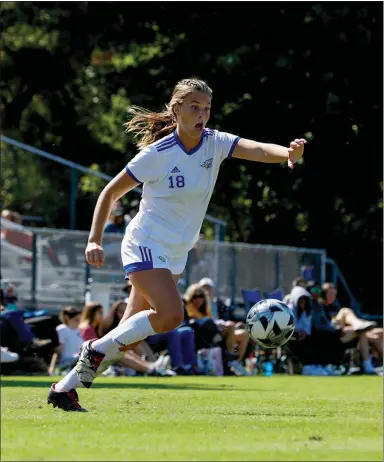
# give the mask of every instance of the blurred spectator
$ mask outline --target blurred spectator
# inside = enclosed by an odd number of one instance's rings
[[[338,329],[342,329],[348,326],[352,328],[356,332],[368,330],[373,328],[377,325],[375,321],[370,321],[358,318],[354,312],[351,308],[343,307],[338,311],[336,315],[332,320],[332,324]]]
[[[131,291],[132,285],[131,281],[128,279],[125,283],[123,287],[122,286],[122,290],[126,295],[126,296],[124,300],[125,303],[129,302],[128,301],[129,296]]]
[[[202,288],[199,283],[190,285],[184,294],[185,306],[188,318],[196,321],[203,333],[207,331],[210,335],[214,334],[213,338],[219,334],[219,339],[222,335],[225,340],[226,351],[232,356],[232,360],[228,363],[231,369],[238,375],[248,375],[244,367],[241,363],[243,361],[245,352],[247,348],[249,340],[249,335],[246,329],[236,329],[235,324],[231,321],[213,320],[212,314],[207,293]],[[212,330],[212,320],[216,328]],[[235,353],[236,346],[238,346],[238,354]]]
[[[4,311],[5,309],[5,295],[2,287],[0,287],[0,311]]]
[[[128,209],[128,214],[125,215],[125,220],[127,224],[136,216],[139,211],[140,203],[140,201],[136,199],[134,199],[134,200],[130,202]]]
[[[0,339],[2,354],[2,362],[9,360],[10,364],[5,364],[2,370],[5,373],[11,373],[16,368],[24,372],[37,372],[43,374],[47,373],[46,365],[43,359],[44,355],[49,353],[50,345],[53,341],[49,339],[38,339],[32,330],[29,324],[25,322],[23,312],[15,306],[13,310],[10,303],[5,308],[6,300],[5,294],[1,302],[3,307],[0,317]],[[12,292],[8,292],[11,302]]]
[[[124,216],[124,209],[120,201],[117,201],[114,205],[112,209],[111,213],[109,217],[109,221],[106,225],[104,229],[104,233],[119,233],[124,234],[126,229],[127,223]]]
[[[308,289],[312,298],[312,316],[311,314],[312,321],[312,325],[313,329],[317,330],[333,332],[336,330],[328,318],[325,312],[321,297],[322,291],[321,284],[315,281],[313,281],[309,284]]]
[[[209,277],[205,277],[199,281],[199,285],[204,289],[208,296],[209,305],[212,313],[212,317],[216,320],[217,319],[226,319],[229,307],[218,297],[215,297],[215,284],[213,280]]]
[[[300,287],[307,288],[308,282],[304,277],[300,276],[296,278],[295,278],[292,283],[292,290],[296,287]],[[291,294],[288,294],[284,297],[283,302],[284,303],[288,305],[291,301],[290,298]]]
[[[153,345],[165,341],[170,357],[173,370],[179,375],[190,375],[196,373],[197,362],[195,344],[195,337],[194,330],[186,324],[166,333],[161,333],[150,336],[146,340],[149,345]]]
[[[12,222],[16,223],[21,225],[22,223],[21,215],[18,212],[9,210],[8,209],[4,209],[1,213],[1,217]]]
[[[1,374],[4,375],[12,374],[17,369],[20,357],[18,353],[10,351],[7,347],[0,346],[1,352],[1,356],[0,360],[1,368]]]
[[[81,336],[84,342],[85,341],[93,339],[98,338],[97,332],[103,316],[103,308],[101,304],[97,302],[88,302],[85,306],[81,315],[79,327]]]
[[[4,298],[5,306],[7,310],[17,310],[18,308],[16,303],[18,300],[18,298],[15,291],[15,287],[13,284],[9,283],[6,288],[4,292]]]
[[[5,346],[21,355],[23,351],[25,352],[32,349],[36,350],[41,347],[45,346],[52,342],[49,340],[41,340],[36,338],[28,324],[24,322],[23,312],[16,309],[17,310],[5,310],[1,312],[0,321],[1,334],[0,338],[2,346]]]
[[[328,375],[326,371],[320,363],[320,361],[316,345],[314,345],[312,334],[312,299],[311,295],[304,287],[297,285],[292,289],[288,305],[292,310],[295,316],[295,331],[293,336],[288,345],[289,349],[293,354],[303,365],[302,375]]]
[[[339,311],[341,307],[340,303],[337,299],[337,290],[335,286],[332,282],[325,282],[322,286],[322,292],[321,296],[323,305],[327,316],[330,321]]]
[[[11,363],[15,362],[19,360],[19,356],[17,353],[9,351],[10,350],[6,347],[1,346],[1,358],[0,363],[3,364],[7,363]]]
[[[0,316],[0,339],[2,350],[2,356],[5,361],[15,359],[17,354],[18,361],[11,362],[13,366],[5,366],[5,373],[10,372],[14,366],[25,372],[38,372],[46,375],[47,369],[42,357],[40,356],[44,350],[48,347],[51,342],[49,339],[37,339],[31,330],[29,325],[25,323],[23,316],[23,312],[18,310],[13,310],[9,311],[3,310]]]
[[[205,291],[207,295],[208,306],[211,312],[213,318],[220,331],[222,332],[225,338],[232,338],[232,330],[234,340],[237,347],[238,361],[243,362],[249,341],[249,334],[245,327],[245,324],[241,322],[236,323],[225,319],[228,315],[229,307],[221,300],[217,297],[215,297],[215,282],[210,278],[207,277],[200,280],[199,284]]]
[[[340,331],[340,338],[343,343],[348,343],[358,338],[358,343],[357,347],[361,357],[364,374],[376,374],[372,364],[371,355],[371,349],[374,349],[377,354],[383,359],[383,328],[376,328],[376,323],[358,318],[350,308],[341,308],[333,320],[334,327]]]
[[[79,326],[81,314],[81,311],[74,307],[68,306],[63,309],[60,314],[60,319],[63,323],[56,327],[59,342],[59,346],[55,348],[55,351],[52,357],[48,371],[50,375],[54,375],[56,366],[58,366],[61,372],[71,369],[77,361],[83,340],[81,336]]]
[[[337,290],[334,284],[330,282],[325,282],[322,287],[322,294],[323,298],[322,303],[327,318],[331,320],[334,326],[339,329],[343,329],[346,327],[350,327],[349,331],[359,332],[371,329],[376,326],[376,322],[362,319],[356,316],[356,315],[352,309],[345,307],[341,308],[340,302],[337,299]]]
[[[333,364],[337,365],[341,363],[347,349],[356,348],[361,357],[362,365],[364,373],[369,374],[375,374],[370,355],[371,347],[382,359],[383,353],[383,347],[382,343],[383,335],[383,329],[375,328],[376,323],[358,318],[350,308],[338,308],[340,305],[337,300],[337,289],[333,283],[328,282],[323,285],[320,292],[320,285],[316,282],[309,288],[313,301],[312,323],[314,342],[323,354],[321,361],[322,365],[329,364]],[[320,299],[322,294],[325,300]]]
[[[298,338],[303,339],[311,335],[311,313],[312,305],[311,296],[309,292],[304,288],[300,286],[297,286],[292,289],[290,296],[290,302],[288,306],[291,308],[295,316],[295,332]]]

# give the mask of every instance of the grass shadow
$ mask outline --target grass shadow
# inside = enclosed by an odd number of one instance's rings
[[[130,382],[130,379],[124,382],[117,383],[113,381],[100,383],[95,382],[92,386],[93,389],[98,389],[102,388],[109,389],[143,389],[178,390],[189,390],[212,391],[238,391],[266,392],[270,393],[274,391],[269,389],[268,390],[249,388],[241,388],[231,385],[222,384],[217,386],[208,384],[206,385],[198,383],[185,383],[177,384],[172,382],[172,378],[160,378],[158,382],[155,383],[151,382],[146,383],[140,382],[141,383]],[[16,387],[29,388],[49,388],[50,384],[50,381],[28,380],[23,380],[13,379],[11,380],[1,381],[1,388],[12,388]]]

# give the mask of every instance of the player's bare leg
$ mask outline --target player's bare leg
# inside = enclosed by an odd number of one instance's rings
[[[155,333],[167,332],[177,327],[183,321],[184,313],[182,302],[175,282],[170,271],[166,269],[152,269],[131,273],[130,278],[133,285],[147,301],[152,308],[134,313],[126,320],[102,338],[95,341],[84,342],[76,368],[79,380],[88,388],[92,385],[93,380],[100,365],[104,358],[108,357],[112,358],[124,349],[130,348],[134,344]]]
[[[123,316],[119,324],[124,322],[135,314],[141,311],[150,309],[150,305],[148,302],[138,289],[133,285],[130,293],[125,311]],[[122,351],[135,348],[141,341],[139,341],[125,347]],[[176,285],[180,277],[180,273],[179,275],[172,275]]]

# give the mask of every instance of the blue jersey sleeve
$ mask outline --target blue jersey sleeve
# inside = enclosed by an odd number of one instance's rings
[[[221,156],[221,162],[227,158],[231,158],[234,150],[240,138],[240,137],[229,133],[216,131],[216,146],[220,156]]]

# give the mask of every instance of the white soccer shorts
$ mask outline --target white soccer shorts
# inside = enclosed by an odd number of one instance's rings
[[[188,254],[171,256],[166,253],[160,244],[152,242],[144,242],[143,245],[138,245],[131,240],[128,236],[125,236],[121,245],[121,253],[123,265],[125,272],[125,279],[128,279],[130,273],[157,268],[162,268],[169,269],[173,275],[181,274],[184,270],[186,265]]]

